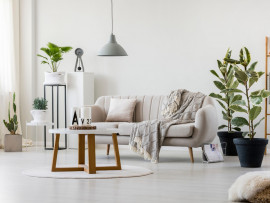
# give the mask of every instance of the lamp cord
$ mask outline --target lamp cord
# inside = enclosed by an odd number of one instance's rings
[[[111,0],[111,12],[112,26],[112,35],[113,33],[113,0]]]

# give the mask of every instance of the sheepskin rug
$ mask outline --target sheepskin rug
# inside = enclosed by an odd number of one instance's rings
[[[256,202],[270,202],[270,171],[257,171],[255,172],[250,172],[243,175],[237,178],[237,179],[232,185],[229,190],[229,200],[235,202],[243,201]]]

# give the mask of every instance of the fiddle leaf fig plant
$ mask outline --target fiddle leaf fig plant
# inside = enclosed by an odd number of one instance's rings
[[[254,91],[251,91],[252,86],[260,79],[264,72],[259,71],[255,71],[256,66],[258,62],[251,63],[251,58],[249,50],[245,47],[240,50],[239,58],[238,60],[232,59],[227,56],[223,59],[232,66],[234,70],[237,81],[244,87],[244,91],[236,88],[237,87],[222,90],[222,92],[227,93],[231,93],[238,92],[244,95],[246,99],[246,103],[244,100],[237,100],[231,108],[235,111],[242,112],[247,114],[248,119],[241,117],[236,117],[232,119],[232,124],[240,126],[248,126],[249,131],[242,134],[244,135],[248,135],[250,139],[253,139],[256,133],[255,130],[256,128],[264,118],[259,119],[255,124],[255,121],[260,114],[262,110],[262,104],[263,98],[270,96],[270,91],[263,89],[258,90]]]
[[[214,98],[215,98],[222,108],[223,119],[227,121],[227,125],[221,125],[218,129],[228,128],[228,132],[232,132],[232,130],[239,131],[241,131],[239,123],[236,122],[232,123],[233,115],[236,110],[236,106],[243,104],[242,96],[240,95],[234,95],[239,91],[233,91],[231,90],[236,90],[239,84],[238,80],[235,79],[233,66],[231,65],[226,61],[221,62],[220,60],[217,60],[218,68],[220,73],[219,74],[214,70],[210,70],[210,72],[218,79],[213,82],[218,89],[220,90],[220,94],[212,93],[208,95]],[[225,57],[226,59],[230,59],[231,55],[231,50],[228,49],[226,54]]]
[[[68,52],[73,48],[68,46],[64,47],[60,47],[50,42],[47,45],[47,47],[43,47],[39,49],[44,52],[47,55],[45,56],[38,54],[36,55],[41,58],[42,58],[41,64],[48,64],[51,69],[53,72],[57,72],[58,69],[60,64],[61,60],[63,60],[63,54]]]

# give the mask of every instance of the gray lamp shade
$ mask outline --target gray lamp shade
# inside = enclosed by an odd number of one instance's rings
[[[121,45],[119,45],[116,41],[115,35],[111,34],[109,42],[104,46],[103,46],[101,50],[99,51],[98,56],[127,56],[127,53],[126,52]]]

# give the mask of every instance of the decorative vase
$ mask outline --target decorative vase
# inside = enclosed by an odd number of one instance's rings
[[[57,85],[57,84],[61,85],[65,84],[65,72],[45,72],[45,80],[44,84],[47,85],[45,84],[50,85]]]
[[[237,156],[237,152],[235,144],[233,143],[233,139],[236,138],[242,138],[242,132],[234,132],[222,131],[218,131],[217,134],[220,140],[221,146],[224,143],[226,143],[225,146],[222,146],[222,150],[224,155],[227,156]]]
[[[31,114],[32,114],[34,120],[32,121],[35,122],[46,122],[47,114],[47,110],[31,110]]]
[[[252,168],[261,167],[262,161],[263,159],[266,146],[268,144],[268,140],[263,138],[255,138],[251,139],[247,138],[235,138],[233,141],[236,146],[237,151],[240,162],[241,167],[247,167]]]
[[[7,134],[5,135],[4,144],[4,151],[7,152],[22,152],[22,135],[18,134]]]

